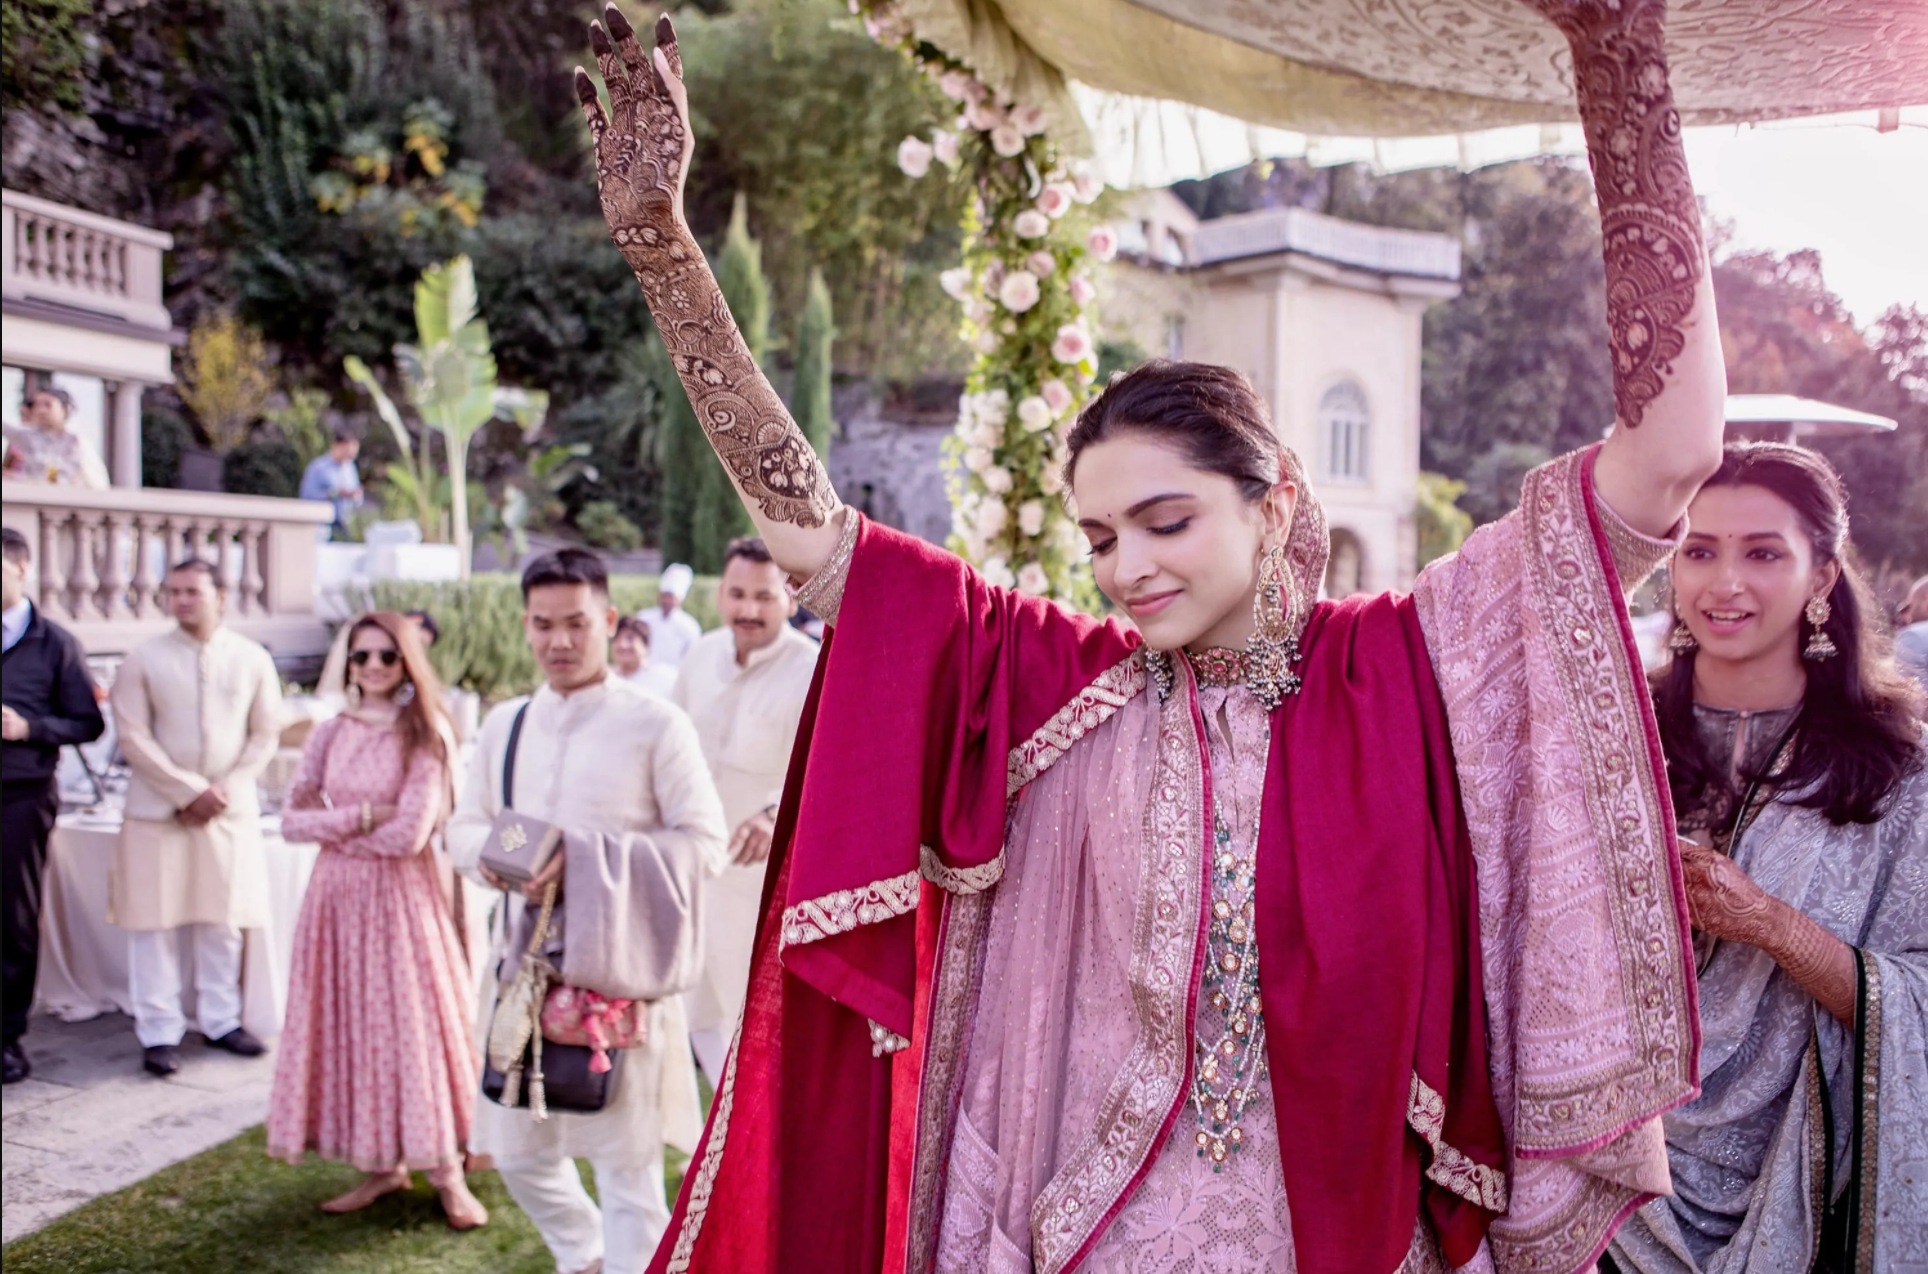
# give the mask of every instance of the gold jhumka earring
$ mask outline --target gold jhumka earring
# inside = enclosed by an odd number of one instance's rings
[[[1302,682],[1295,668],[1300,656],[1296,621],[1296,596],[1286,570],[1284,549],[1277,546],[1262,556],[1254,602],[1254,627],[1245,650],[1245,673],[1248,687],[1268,712],[1276,708],[1286,695],[1298,692]]]
[[[1839,653],[1838,648],[1823,628],[1831,617],[1831,606],[1824,594],[1817,594],[1810,598],[1804,609],[1804,616],[1812,630],[1803,652],[1803,658],[1809,661],[1820,662],[1833,658]]]
[[[1694,652],[1699,644],[1685,623],[1676,615],[1676,622],[1667,642],[1669,650],[1676,654],[1684,654]]]
[[[360,708],[363,696],[363,692],[359,684],[351,681],[347,687],[345,693],[346,704],[350,711],[356,711]]]

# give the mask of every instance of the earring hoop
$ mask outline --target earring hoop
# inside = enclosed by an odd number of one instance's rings
[[[403,682],[394,694],[393,699],[397,707],[405,708],[416,699],[416,690],[413,681]]]

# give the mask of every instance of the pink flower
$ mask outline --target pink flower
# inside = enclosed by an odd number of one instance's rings
[[[1070,295],[1074,303],[1081,307],[1089,304],[1095,297],[1095,287],[1089,280],[1082,276],[1076,276],[1070,281],[1069,288]]]
[[[1087,205],[1095,201],[1104,188],[1104,183],[1097,176],[1088,164],[1081,162],[1074,166],[1072,177],[1073,191],[1078,202]]]
[[[915,136],[907,136],[900,142],[897,153],[897,162],[901,171],[911,178],[921,178],[928,173],[935,151],[930,144]]]
[[[1042,596],[1049,592],[1050,586],[1049,578],[1043,567],[1037,562],[1028,562],[1019,571],[1016,578],[1018,590],[1034,596]]]
[[[1015,410],[1020,423],[1029,431],[1034,433],[1042,431],[1052,423],[1053,413],[1047,401],[1042,396],[1030,395],[1019,401]],[[1034,530],[1026,534],[1036,534]]]
[[[1041,135],[1046,131],[1048,124],[1047,115],[1043,108],[1035,105],[1028,105],[1017,108],[1013,113],[1012,121],[1027,137]]]
[[[1075,324],[1066,324],[1059,328],[1051,348],[1052,355],[1058,362],[1072,364],[1081,363],[1089,358],[1093,351],[1091,338],[1082,326]]]
[[[1038,278],[1027,270],[1011,271],[1003,280],[998,291],[999,299],[1006,309],[1014,313],[1024,313],[1037,304],[1041,294]]]
[[[987,98],[970,102],[965,111],[965,116],[973,130],[988,132],[1007,124],[1005,113]]]
[[[1043,238],[1049,231],[1051,223],[1047,216],[1035,209],[1026,209],[1016,214],[1012,222],[1012,230],[1019,237],[1029,239]]]
[[[1023,134],[1014,125],[1003,123],[990,130],[989,137],[993,150],[1001,157],[1012,158],[1024,152],[1026,142]]]
[[[1115,258],[1118,248],[1118,238],[1115,231],[1110,226],[1102,225],[1093,228],[1087,239],[1087,248],[1100,262],[1108,262]]]
[[[1027,265],[1031,272],[1041,278],[1049,277],[1056,268],[1056,259],[1049,251],[1041,249],[1030,255],[1027,261]]]
[[[1040,387],[1040,394],[1054,415],[1060,415],[1070,407],[1073,400],[1073,393],[1061,379],[1053,378],[1044,382]]]
[[[938,79],[938,87],[945,96],[954,101],[963,102],[974,100],[972,89],[975,83],[974,78],[968,73],[961,70],[953,70],[943,73]]]
[[[1073,191],[1068,185],[1053,183],[1044,186],[1036,202],[1036,207],[1054,220],[1063,216],[1073,205]]]
[[[935,158],[948,167],[955,167],[959,161],[959,143],[957,135],[953,132],[942,129],[933,131],[932,144]]]
[[[969,296],[973,281],[973,277],[969,269],[964,267],[956,267],[943,271],[939,276],[940,287],[946,294],[959,301],[965,301]]]

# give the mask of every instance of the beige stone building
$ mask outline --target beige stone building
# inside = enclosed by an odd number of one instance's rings
[[[1362,225],[1297,208],[1268,210],[1200,222],[1171,193],[1159,191],[1138,196],[1119,226],[1121,253],[1099,284],[1104,337],[1131,340],[1147,354],[1230,364],[1244,372],[1268,404],[1278,433],[1304,458],[1330,518],[1334,543],[1326,590],[1332,595],[1409,587],[1415,573],[1416,544],[1413,523],[1419,468],[1421,325],[1426,308],[1459,292],[1460,244],[1449,236]]]

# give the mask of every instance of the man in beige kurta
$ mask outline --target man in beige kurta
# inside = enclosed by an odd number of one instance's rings
[[[745,537],[730,544],[718,596],[724,626],[702,637],[683,660],[674,698],[692,718],[731,832],[732,862],[706,892],[705,955],[702,981],[688,998],[692,1047],[713,1085],[720,1086],[728,1045],[743,1004],[774,816],[819,653],[819,644],[788,624],[796,606],[785,579],[760,539]]]
[[[281,704],[279,677],[267,649],[221,625],[226,594],[212,565],[189,560],[170,571],[165,592],[178,627],[135,648],[121,665],[110,694],[120,745],[132,772],[110,883],[109,920],[129,931],[130,993],[147,1070],[169,1075],[180,1066],[176,1049],[188,1027],[182,1004],[182,937],[192,942],[196,1012],[200,1031],[211,1044],[246,1056],[258,1055],[264,1048],[240,1023],[242,931],[267,923],[268,900],[256,780],[279,746]]]

